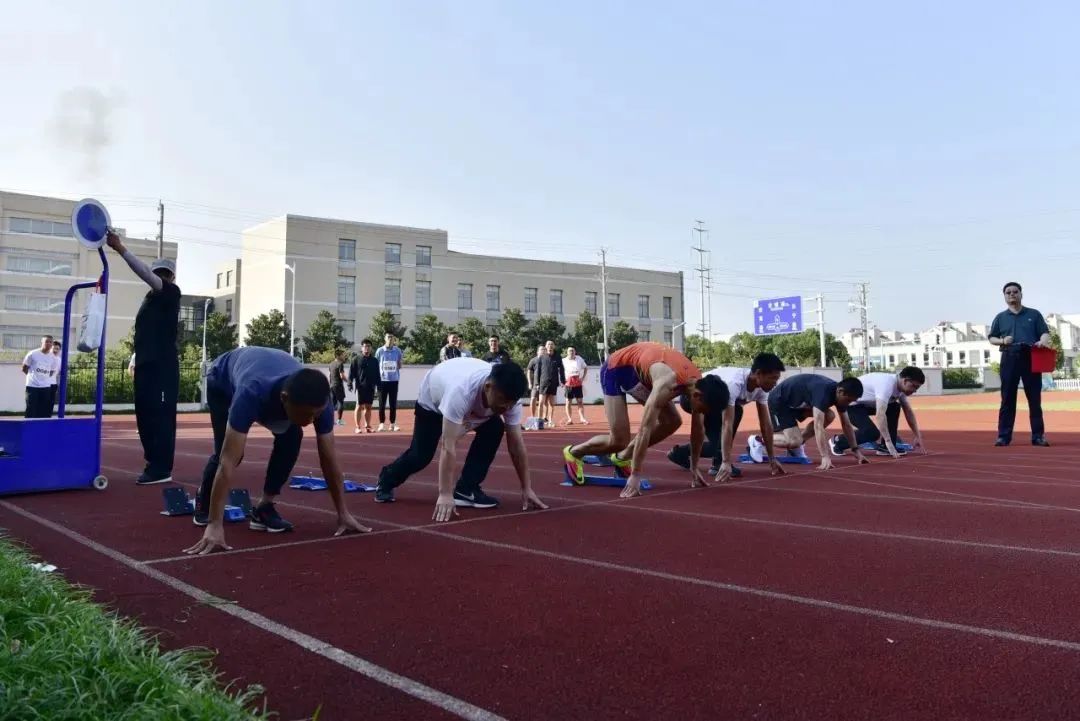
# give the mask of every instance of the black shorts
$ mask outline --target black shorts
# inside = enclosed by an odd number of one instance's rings
[[[546,383],[542,381],[540,387],[543,394],[549,396],[555,396],[558,391],[558,381],[551,381]]]
[[[342,402],[344,401],[346,396],[344,386],[336,385],[331,387],[331,394],[332,398],[335,403]]]
[[[359,386],[357,389],[357,405],[373,405],[375,394],[375,386]]]
[[[811,417],[813,413],[813,409],[809,408],[794,408],[786,407],[778,402],[779,397],[770,395],[768,401],[769,410],[775,432],[782,432],[787,429],[797,427],[799,423]]]
[[[566,387],[566,400],[583,399],[583,386],[579,386],[575,387]]]

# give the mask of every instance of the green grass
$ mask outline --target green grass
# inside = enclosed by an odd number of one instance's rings
[[[0,721],[198,720],[233,721],[270,718],[256,706],[263,689],[254,686],[243,689],[223,687],[210,663],[212,652],[202,649],[164,651],[148,631],[92,602],[88,591],[71,586],[57,573],[46,573],[30,568],[31,555],[0,538]]]

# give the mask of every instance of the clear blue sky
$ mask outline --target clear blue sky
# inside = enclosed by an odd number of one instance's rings
[[[1080,259],[1080,93],[1076,92],[1080,6],[1070,3],[909,2],[888,9],[879,3],[687,3],[559,2],[199,3],[3,2],[0,65],[7,69],[0,122],[0,188],[106,198],[116,222],[135,234],[153,235],[157,197],[167,201],[167,238],[179,240],[181,285],[193,292],[210,284],[206,264],[236,256],[237,230],[261,218],[286,212],[447,229],[456,250],[590,261],[601,244],[612,247],[612,263],[691,270],[692,221],[706,220],[715,273],[713,331],[748,330],[752,298],[825,291],[830,331],[840,332],[857,323],[845,306],[857,279],[871,282],[872,318],[885,328],[919,329],[944,318],[989,322],[1000,307],[1003,281],[1023,282],[1028,303],[1047,312],[1080,312],[1074,272]],[[72,145],[72,132],[58,133],[58,107],[92,105],[66,93],[82,86],[106,97],[108,140]],[[696,280],[687,273],[688,325],[698,322]]]

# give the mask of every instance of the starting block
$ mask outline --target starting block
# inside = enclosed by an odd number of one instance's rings
[[[610,477],[590,475],[586,474],[584,484],[579,484],[569,473],[564,466],[564,481],[559,485],[566,486],[598,486],[620,488],[626,487],[626,479],[615,475]],[[641,490],[651,490],[653,487],[648,480],[642,478],[641,485]]]
[[[187,494],[185,490],[178,486],[163,489],[163,500],[164,510],[160,511],[160,515],[171,516],[193,515],[195,510],[195,499]],[[249,492],[245,489],[231,489],[228,502],[224,510],[223,521],[228,522],[237,522],[245,520],[250,512],[250,503]]]
[[[525,430],[541,430],[546,427],[546,423],[545,419],[536,417],[530,417],[526,418],[523,426]]]
[[[310,476],[295,476],[290,480],[289,487],[293,489],[309,491],[319,491],[328,490],[327,482],[322,478]],[[344,492],[372,492],[376,490],[376,486],[364,483],[356,483],[350,480],[344,480]]]
[[[582,460],[586,464],[602,467],[611,467],[615,465],[610,459],[610,457],[593,455],[585,455]]]
[[[896,449],[901,452],[910,452],[913,448],[911,444],[901,442],[895,444]],[[878,445],[874,442],[867,442],[859,445],[860,449],[865,450],[875,450]]]
[[[807,465],[812,464],[812,460],[806,457],[800,457],[784,455],[777,457],[777,461],[782,464],[788,464]],[[754,463],[749,454],[743,454],[739,456],[739,461],[745,463]],[[769,456],[763,456],[763,462],[768,463],[769,461]]]

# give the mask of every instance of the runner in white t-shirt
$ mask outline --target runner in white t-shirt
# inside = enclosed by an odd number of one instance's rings
[[[393,502],[395,488],[429,465],[441,443],[438,471],[439,493],[433,517],[435,521],[446,521],[457,514],[456,507],[494,508],[499,502],[482,491],[481,486],[505,433],[508,451],[521,483],[522,509],[547,508],[532,490],[526,450],[521,430],[522,410],[520,403],[528,385],[522,368],[511,362],[491,364],[481,359],[458,357],[443,361],[429,371],[421,382],[416,403],[414,428],[410,447],[395,460],[381,470],[375,497],[376,502]],[[476,433],[464,461],[456,487],[452,490],[452,477],[456,468],[460,440],[471,430]]]
[[[48,418],[51,414],[51,402],[52,398],[51,381],[56,369],[55,358],[52,353],[53,336],[47,335],[42,337],[42,343],[39,348],[28,353],[24,358],[22,365],[22,372],[26,375],[25,388],[25,418]]]
[[[577,355],[575,347],[567,347],[566,352],[566,357],[562,359],[565,375],[565,405],[566,425],[573,425],[571,414],[571,407],[573,399],[577,401],[579,420],[582,425],[589,425],[584,413],[583,394],[583,386],[588,373],[588,367],[584,359]]]
[[[772,443],[772,422],[767,403],[768,393],[779,381],[785,366],[779,357],[771,353],[761,353],[755,357],[750,368],[722,367],[711,370],[705,375],[714,375],[720,378],[729,389],[730,399],[727,407],[719,411],[710,411],[705,418],[706,442],[702,449],[702,456],[711,456],[713,460],[709,473],[721,482],[741,475],[741,470],[733,465],[733,439],[741,422],[745,405],[753,403],[756,408],[762,438],[768,450],[772,475],[784,474],[783,468],[774,458]],[[674,447],[668,454],[668,459],[685,469],[690,467],[690,444],[682,444]]]
[[[921,369],[909,365],[898,373],[873,372],[859,377],[863,387],[863,392],[858,401],[848,406],[848,416],[856,431],[855,435],[857,444],[876,442],[876,455],[897,458],[905,454],[897,450],[899,414],[903,411],[908,424],[914,435],[912,447],[926,450],[913,408],[908,400],[925,382],[925,375]],[[833,454],[839,456],[850,450],[850,445],[844,436],[833,436],[830,440],[830,449]]]

